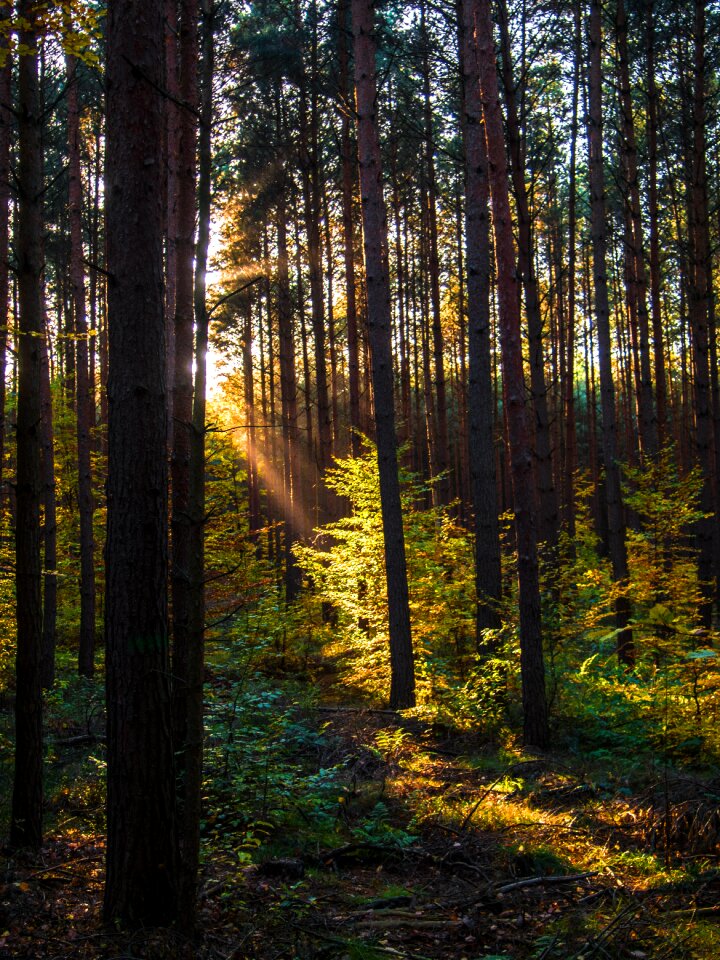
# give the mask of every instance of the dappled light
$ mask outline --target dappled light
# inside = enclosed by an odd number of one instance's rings
[[[0,0],[0,930],[0,960],[715,960],[720,954],[720,289],[720,5],[703,0],[416,0],[62,0]]]

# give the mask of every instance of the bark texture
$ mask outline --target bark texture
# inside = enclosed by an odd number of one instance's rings
[[[520,317],[520,303],[507,170],[489,0],[476,0],[476,32],[487,145],[490,192],[492,205],[498,287],[498,301],[505,413],[508,429],[518,563],[522,693],[524,722],[523,727],[524,743],[543,749],[549,745],[548,718],[545,685],[536,529],[536,501],[532,451],[532,435],[525,395]]]
[[[108,830],[104,919],[108,924],[118,921],[134,926],[164,925],[178,918],[178,871],[168,646],[167,437],[166,356],[163,271],[163,149],[159,133],[164,127],[163,72],[163,6],[138,0],[111,0],[108,6],[106,203],[107,229],[109,377],[108,382],[109,445],[108,512],[106,559],[106,657],[108,732]]]
[[[352,14],[354,45],[359,164],[362,208],[369,339],[371,352],[372,375],[389,612],[391,675],[390,704],[392,708],[407,708],[415,704],[413,655],[409,613],[407,573],[398,470],[394,399],[387,216],[383,193],[381,160],[376,109],[376,48],[373,0],[352,0]]]

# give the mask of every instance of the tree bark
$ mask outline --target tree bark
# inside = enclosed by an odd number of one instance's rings
[[[617,0],[616,19],[620,110],[621,114],[621,140],[626,191],[628,255],[631,269],[631,282],[628,288],[628,295],[631,301],[631,314],[636,315],[639,362],[639,381],[636,385],[636,396],[641,456],[653,459],[657,456],[658,448],[657,420],[651,370],[648,309],[647,302],[647,273],[645,265],[636,138],[634,124],[629,68],[627,33],[627,17],[623,0]]]
[[[537,279],[534,260],[535,256],[520,125],[515,95],[515,83],[512,66],[507,12],[505,0],[499,1],[502,60],[502,73],[507,115],[506,119],[511,175],[517,211],[518,245],[517,263],[525,295],[525,306],[527,314],[530,363],[530,382],[535,421],[535,469],[538,491],[539,523],[538,536],[540,541],[554,549],[558,544],[558,505],[553,476],[552,449],[543,345],[543,328]]]
[[[68,119],[67,123],[69,180],[68,205],[70,224],[70,274],[74,313],[74,328],[77,339],[76,378],[76,423],[78,478],[78,504],[80,527],[80,624],[78,667],[80,675],[91,677],[94,671],[95,620],[95,589],[93,503],[91,463],[91,434],[94,418],[93,404],[90,381],[88,352],[88,328],[86,316],[85,279],[83,264],[82,212],[82,185],[80,151],[80,114],[78,85],[79,81],[77,59],[68,53],[66,61]]]
[[[296,599],[300,588],[300,573],[292,552],[292,545],[299,532],[295,517],[300,508],[299,441],[297,410],[297,390],[293,323],[289,276],[285,194],[286,185],[283,181],[277,210],[278,294],[279,356],[282,418],[284,486],[285,584],[286,603],[290,603]]]
[[[434,438],[435,456],[435,465],[439,478],[433,489],[435,501],[440,505],[447,505],[450,500],[450,478],[448,474],[450,466],[448,428],[447,394],[444,353],[444,340],[441,315],[440,269],[438,241],[437,204],[438,191],[434,153],[435,149],[431,100],[431,72],[429,58],[430,40],[427,28],[426,3],[422,0],[421,7],[423,98],[423,113],[427,200],[426,212],[427,220],[427,251],[430,294],[433,369],[434,399],[430,390],[430,403],[434,403],[434,415],[432,419],[436,434]]]
[[[704,625],[710,628],[712,620],[714,568],[713,563],[714,508],[712,447],[713,431],[710,396],[709,343],[711,292],[711,274],[707,219],[708,213],[705,124],[706,120],[706,76],[705,55],[706,25],[705,0],[694,0],[692,132],[691,154],[688,165],[690,174],[688,205],[688,223],[690,258],[690,320],[692,335],[692,356],[696,457],[702,471],[701,508],[705,516],[696,523],[698,554],[698,576],[703,597],[701,614]]]
[[[204,572],[204,535],[206,519],[205,492],[205,458],[208,330],[209,320],[206,302],[207,292],[206,282],[211,218],[212,131],[213,113],[212,92],[214,69],[214,0],[200,0],[202,53],[200,81],[200,119],[198,153],[198,228],[195,252],[194,309],[196,327],[195,368],[189,471],[189,512],[190,520],[188,645],[184,675],[180,678],[185,690],[185,737],[182,742],[184,775],[180,825],[182,870],[180,903],[185,927],[193,927],[195,920],[200,847],[200,826],[204,729],[203,712],[205,605]]]
[[[532,436],[525,396],[520,313],[520,303],[507,170],[489,0],[476,0],[476,32],[482,100],[487,144],[489,183],[492,205],[498,288],[498,301],[503,380],[503,393],[509,440],[518,563],[523,729],[524,743],[544,750],[549,744],[548,712],[546,700],[537,547],[535,486],[532,453]]]
[[[490,233],[487,147],[484,135],[478,59],[475,35],[475,0],[460,0],[460,43],[463,78],[463,132],[465,159],[465,215],[469,367],[468,399],[470,480],[475,532],[476,642],[480,649],[483,645],[483,630],[500,626],[499,606],[502,590],[494,438],[494,409],[491,362],[490,287]]]
[[[349,406],[350,422],[350,446],[353,456],[358,456],[361,447],[359,433],[361,428],[360,413],[360,382],[355,260],[353,201],[355,177],[354,153],[351,132],[351,120],[353,108],[349,66],[349,51],[348,36],[350,28],[348,15],[349,11],[348,0],[338,0],[338,58],[341,122],[342,204],[343,247],[345,271]]]
[[[612,373],[612,360],[607,273],[607,227],[603,157],[601,43],[601,0],[590,0],[589,112],[588,117],[589,173],[594,285],[602,414],[602,445],[605,471],[606,507],[608,531],[608,545],[614,580],[622,589],[627,583],[628,571],[624,515],[618,459],[615,390]],[[629,668],[635,663],[632,632],[628,625],[631,610],[628,598],[622,594],[615,602],[618,659]]]
[[[163,277],[163,153],[160,133],[166,120],[163,88],[163,5],[136,0],[110,0],[108,7],[106,174],[109,369],[108,390],[109,436],[107,547],[106,552],[106,671],[108,730],[108,833],[104,917],[106,924],[122,922],[131,926],[165,925],[178,919],[178,867],[168,645],[167,454],[166,350]]]
[[[658,200],[658,154],[657,145],[658,123],[658,94],[655,71],[655,0],[646,0],[647,8],[646,18],[647,120],[648,167],[649,255],[651,307],[658,443],[659,449],[665,444],[667,425],[667,384],[661,304],[660,250]]]
[[[395,709],[410,708],[415,702],[413,653],[410,624],[406,559],[398,470],[394,399],[387,216],[383,194],[381,157],[377,118],[376,49],[373,0],[352,0],[360,187],[361,191],[368,318],[368,335],[370,344],[382,516],[384,539],[388,602],[391,672],[390,706]]]
[[[38,79],[37,37],[33,29],[34,20],[32,0],[20,0],[17,11],[29,24],[20,33],[20,41],[27,51],[19,58],[18,99],[19,140],[17,269],[19,306],[16,507],[16,606],[17,626],[15,723],[15,760],[10,830],[10,846],[38,849],[42,842],[42,765],[43,761],[41,672],[42,632],[40,499],[41,495],[41,350],[43,330],[42,273],[42,151],[41,138],[42,112]]]
[[[197,644],[202,645],[202,630],[199,639],[193,626],[193,542],[195,517],[191,500],[191,459],[194,440],[193,411],[193,329],[194,317],[197,119],[198,99],[198,0],[180,0],[178,26],[179,97],[186,107],[179,109],[171,104],[167,109],[176,114],[176,155],[173,159],[176,194],[174,252],[175,291],[174,342],[172,455],[171,466],[172,488],[172,589],[174,738],[177,762],[179,851],[181,860],[180,909],[183,925],[191,927],[194,920],[197,861],[193,828],[194,806],[193,764],[197,733],[192,724],[194,690],[193,667]]]
[[[46,318],[43,311],[42,325],[43,333],[40,348],[41,460],[43,515],[42,529],[43,547],[43,649],[42,660],[43,687],[48,690],[54,686],[57,631],[57,508],[55,468],[53,409],[49,352],[49,332]]]
[[[9,277],[8,263],[10,220],[10,150],[13,124],[10,107],[12,95],[11,81],[12,71],[12,62],[6,39],[0,39],[0,51],[4,51],[5,60],[0,69],[0,529],[3,522],[3,506],[5,499],[3,483],[3,471],[6,441],[6,385],[5,381],[7,354],[8,332],[10,326]],[[0,12],[0,24],[10,16],[9,8],[3,8]]]

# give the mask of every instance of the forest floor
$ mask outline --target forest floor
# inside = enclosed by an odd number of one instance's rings
[[[40,855],[31,859],[0,853],[0,957],[57,960],[196,958],[203,960],[346,958],[353,960],[450,960],[576,960],[634,958],[707,960],[720,956],[720,780],[709,771],[691,772],[642,758],[584,756],[568,752],[534,756],[455,731],[430,727],[387,711],[336,705],[340,692],[331,688],[312,703],[272,687],[212,672],[208,684],[208,775],[198,937],[191,941],[176,931],[107,932],[100,927],[104,845],[100,684],[89,693],[70,683],[49,707],[48,836]],[[9,713],[0,717],[2,830],[6,829]]]

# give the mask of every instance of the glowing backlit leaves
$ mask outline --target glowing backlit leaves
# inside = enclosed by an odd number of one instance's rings
[[[28,44],[20,42],[17,35],[21,31],[31,32],[40,38],[52,35],[59,39],[66,54],[71,55],[91,66],[98,67],[100,62],[96,49],[102,33],[101,22],[105,14],[104,8],[93,0],[60,0],[56,2],[39,2],[35,4],[33,22],[14,14],[12,0],[0,0],[0,37],[7,41],[0,44],[0,67],[4,63],[8,50],[19,57],[34,52]]]

